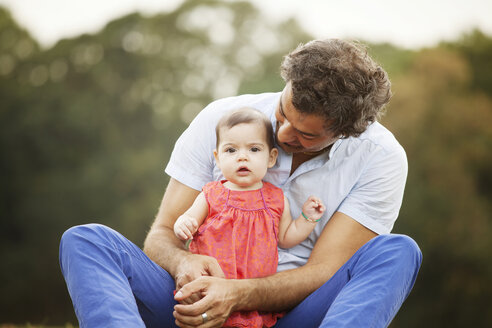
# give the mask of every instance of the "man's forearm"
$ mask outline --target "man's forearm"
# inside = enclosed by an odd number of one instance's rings
[[[174,232],[167,228],[160,228],[153,228],[148,234],[144,244],[144,251],[147,255],[151,259],[174,277],[176,274],[176,269],[178,266],[181,259],[190,254],[184,247],[182,241],[175,237]]]
[[[321,264],[308,264],[302,267],[277,273],[271,276],[262,278],[254,279],[236,280],[236,285],[238,292],[238,303],[235,310],[283,311],[294,307],[310,294],[320,287],[333,276],[340,266],[331,266],[325,262]]]
[[[182,260],[191,254],[184,248],[183,243],[175,235],[173,229],[176,219],[186,211],[193,203],[199,192],[171,178],[164,195],[158,212],[155,220],[146,238],[144,245],[144,252],[155,262],[163,268],[175,278],[177,273],[176,271]]]
[[[330,279],[343,264],[365,243],[377,235],[348,216],[340,212],[336,212],[325,227],[312,252],[307,264],[299,268],[278,273],[269,277],[239,281],[236,284],[239,297],[236,310],[251,310],[256,309],[266,311],[276,311],[289,309],[295,306]]]

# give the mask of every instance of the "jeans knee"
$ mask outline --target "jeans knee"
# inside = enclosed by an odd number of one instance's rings
[[[380,243],[384,245],[383,249],[385,249],[389,252],[395,256],[391,257],[396,261],[404,263],[408,265],[412,265],[415,270],[418,271],[422,262],[422,253],[417,243],[410,237],[405,235],[399,234],[389,234],[385,235],[381,235],[377,236],[374,240],[376,243]]]
[[[75,226],[70,228],[64,232],[61,238],[59,251],[60,261],[63,261],[63,254],[70,254],[78,252],[83,252],[84,248],[84,245],[90,243],[94,244],[104,236],[106,231],[111,229],[101,224],[87,224],[85,225],[81,225]]]
[[[388,234],[386,235],[380,235],[371,240],[368,244],[372,244],[378,251],[385,254],[384,257],[393,259],[395,261],[415,264],[415,269],[419,269],[422,262],[422,253],[416,242],[411,238],[409,236],[397,234]]]
[[[394,235],[397,241],[400,248],[400,252],[405,259],[409,260],[413,260],[418,267],[416,268],[419,269],[422,261],[422,253],[417,243],[411,237],[404,235]]]
[[[69,245],[76,241],[81,239],[85,239],[93,237],[99,235],[102,230],[109,229],[105,226],[100,224],[87,224],[83,225],[73,226],[64,232],[61,238],[61,246]]]

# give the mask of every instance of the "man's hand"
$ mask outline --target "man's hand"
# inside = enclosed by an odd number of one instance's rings
[[[178,266],[175,277],[176,285],[177,290],[178,290],[190,282],[200,277],[205,276],[212,276],[222,278],[226,278],[219,264],[215,258],[209,256],[194,254],[190,254],[181,260]]]
[[[176,319],[176,324],[180,327],[184,328],[191,327],[200,327],[204,328],[211,327],[221,327],[233,311],[234,313],[234,307],[237,303],[238,294],[236,291],[237,280],[230,280],[214,277],[207,277],[203,276],[183,286],[175,295],[175,300],[181,303],[175,306],[173,314]],[[202,295],[202,298],[192,304],[183,304],[183,300],[188,299],[193,295]],[[205,323],[202,314],[206,313],[208,319]]]
[[[215,258],[203,255],[194,254],[190,254],[183,258],[178,265],[175,277],[176,289],[178,291],[185,285],[203,276],[211,276],[221,278],[226,278],[220,266]],[[181,301],[184,304],[190,304],[199,300],[203,296],[199,293],[193,293],[186,297],[182,298]]]
[[[207,276],[225,277],[217,261],[211,257],[200,255],[195,255],[184,249],[183,242],[176,237],[173,230],[174,224],[178,217],[184,214],[186,210],[190,208],[199,197],[200,192],[189,187],[172,178],[171,179],[163,198],[160,208],[153,225],[147,236],[144,247],[144,251],[151,259],[162,267],[174,277],[176,284],[176,290],[178,290],[184,285],[202,276]],[[199,295],[195,295],[189,302],[195,301],[199,299]],[[200,217],[199,213],[193,217]]]

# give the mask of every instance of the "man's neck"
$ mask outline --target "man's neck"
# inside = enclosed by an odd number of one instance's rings
[[[326,152],[330,150],[332,146],[333,145],[331,145],[318,152],[311,153],[309,152],[302,152],[294,153],[292,158],[292,162],[291,166],[290,175],[292,175],[299,166],[305,162],[306,162],[317,156]]]

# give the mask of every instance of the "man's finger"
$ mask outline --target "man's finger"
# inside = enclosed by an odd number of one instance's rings
[[[212,276],[220,278],[225,278],[225,275],[222,270],[220,266],[217,262],[217,265],[209,265],[207,270],[210,276]]]
[[[200,293],[205,286],[206,285],[199,281],[202,279],[199,279],[192,281],[184,285],[179,289],[175,295],[175,300],[179,302],[183,300],[192,296],[192,295],[196,293]]]
[[[181,327],[188,325],[193,326],[193,327],[198,326],[202,324],[204,324],[202,315],[197,315],[189,316],[183,315],[176,311],[175,312],[174,310],[173,315],[177,321],[181,322]]]
[[[209,310],[209,298],[206,296],[194,303],[189,305],[187,304],[178,304],[174,306],[175,311],[184,316],[196,316],[206,312]]]
[[[220,316],[216,317],[211,313],[207,312],[207,318],[206,322],[202,322],[204,321],[202,314],[195,316],[184,316],[175,311],[174,310],[173,315],[176,319],[176,324],[180,327],[186,328],[191,327],[209,328],[210,327],[220,327],[225,323],[226,318]]]
[[[201,293],[195,293],[191,295],[191,296],[180,301],[180,304],[188,304],[186,305],[192,304],[196,302],[202,298],[202,297]]]
[[[192,304],[178,304],[174,306],[174,310],[178,313],[184,317],[196,316],[206,312],[210,310],[206,303],[207,303],[206,297]]]
[[[197,278],[197,276],[190,274],[184,274],[177,277],[176,278],[176,288],[178,291],[185,285]]]

